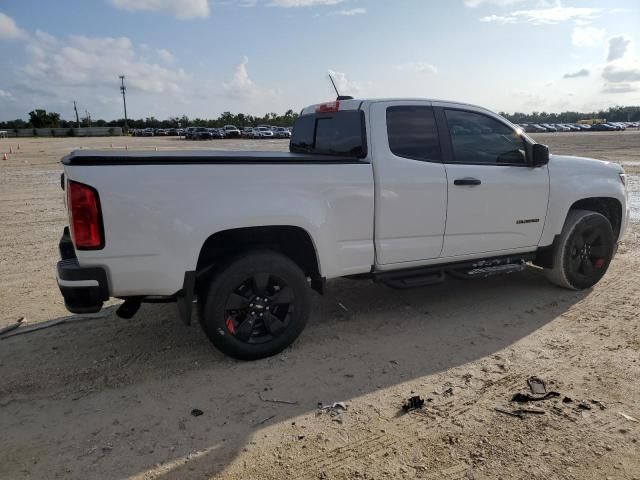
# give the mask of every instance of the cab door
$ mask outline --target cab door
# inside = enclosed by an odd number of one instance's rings
[[[447,196],[447,186],[445,169],[442,162],[439,135],[433,110],[429,101],[375,102],[371,104],[369,123],[374,166],[375,198],[375,231],[376,265],[386,265],[404,263],[437,258],[441,255],[445,227]]]
[[[531,168],[526,161],[530,146],[521,133],[499,117],[479,109],[454,107],[449,108],[445,106],[437,108],[439,124],[444,134],[447,152],[444,159],[448,183],[448,201],[443,253],[444,257],[481,254],[495,255],[511,251],[537,247],[541,235],[547,210],[549,191],[549,178],[547,166]]]

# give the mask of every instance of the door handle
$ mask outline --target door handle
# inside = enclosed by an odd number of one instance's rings
[[[475,178],[469,177],[464,177],[466,178],[458,179],[454,180],[454,185],[459,186],[476,186],[481,184],[481,180]]]

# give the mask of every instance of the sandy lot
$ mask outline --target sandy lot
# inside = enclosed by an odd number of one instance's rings
[[[278,357],[246,364],[225,358],[211,346],[197,325],[181,325],[174,305],[145,305],[133,320],[119,319],[109,309],[105,318],[74,323],[0,340],[0,478],[87,478],[372,479],[492,479],[640,479],[640,375],[640,225],[633,223],[606,278],[592,291],[570,292],[549,285],[538,269],[482,281],[449,280],[438,286],[399,292],[371,282],[331,281],[326,296],[314,296],[311,323],[294,346]],[[32,324],[67,316],[54,280],[57,242],[66,222],[59,182],[59,158],[75,147],[183,148],[286,149],[284,141],[216,141],[200,143],[167,138],[20,140],[20,151],[0,164],[0,328],[23,316]],[[624,163],[637,192],[640,169],[640,132],[538,135],[557,152],[599,157]],[[562,396],[531,405],[545,412],[518,418],[497,412],[494,408],[513,409],[512,394],[527,391],[526,378],[537,375]],[[423,411],[401,415],[400,405],[413,391],[428,400]],[[318,402],[344,402],[348,410],[337,416],[317,410]],[[16,139],[0,140],[0,150],[16,149]]]

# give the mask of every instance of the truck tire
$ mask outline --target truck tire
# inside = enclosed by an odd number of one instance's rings
[[[240,360],[254,360],[275,355],[294,342],[306,325],[310,309],[310,295],[306,277],[303,271],[289,258],[276,252],[266,251],[248,253],[230,262],[216,273],[208,286],[201,323],[207,335],[214,345],[225,354]]]
[[[568,215],[553,257],[553,268],[545,270],[548,280],[559,286],[574,290],[587,289],[596,284],[605,274],[613,257],[615,242],[612,226],[608,219],[600,213],[584,210],[571,210]]]

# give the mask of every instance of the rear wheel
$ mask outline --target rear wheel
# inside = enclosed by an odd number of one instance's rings
[[[546,271],[548,279],[556,285],[575,290],[590,288],[598,282],[605,274],[613,256],[615,243],[613,231],[609,220],[601,214],[596,212],[583,210],[574,210],[569,213],[553,258],[553,267]]]
[[[303,330],[308,319],[310,306],[309,291],[305,274],[293,261],[283,255],[273,252],[253,252],[245,255],[231,262],[214,276],[207,291],[201,324],[213,344],[224,353],[235,358],[243,360],[253,360],[277,354],[293,342]]]

